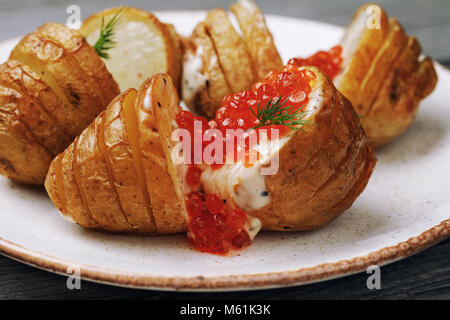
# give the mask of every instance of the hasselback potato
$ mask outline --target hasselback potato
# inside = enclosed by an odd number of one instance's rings
[[[22,39],[12,51],[9,61],[0,66],[0,90],[1,94],[0,113],[0,173],[10,179],[25,183],[43,184],[51,160],[67,146],[105,107],[119,92],[118,86],[93,48],[87,44],[82,35],[64,25],[55,23],[46,23]]]

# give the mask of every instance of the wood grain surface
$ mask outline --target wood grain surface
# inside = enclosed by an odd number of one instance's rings
[[[450,299],[450,239],[417,255],[381,268],[381,290],[369,290],[366,285],[368,274],[364,273],[322,283],[281,289],[232,293],[175,293],[126,289],[102,285],[83,281],[81,290],[68,290],[66,286],[66,278],[30,267],[0,255],[0,299],[239,299]],[[160,10],[207,9],[217,7],[228,7],[233,1],[202,0],[126,1],[50,0],[0,0],[0,41],[12,38],[29,32],[46,21],[66,22],[66,6],[76,3],[82,8],[82,19],[99,10],[111,6],[130,5],[153,11]],[[377,2],[386,8],[389,14],[398,18],[409,33],[419,38],[425,53],[450,68],[450,0],[386,0]],[[355,9],[365,1],[347,0],[287,0],[279,1],[259,0],[258,3],[265,13],[269,13],[323,21],[344,26],[348,23]]]

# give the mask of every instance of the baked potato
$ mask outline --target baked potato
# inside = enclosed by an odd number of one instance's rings
[[[84,21],[80,29],[81,34],[86,37],[87,42],[93,46],[99,37],[103,19],[109,22],[121,9],[114,32],[114,38],[115,46],[108,51],[108,59],[102,59],[122,90],[130,88],[138,89],[141,83],[153,74],[160,72],[168,73],[174,80],[177,87],[179,87],[180,59],[178,36],[173,26],[162,24],[152,13],[139,9],[127,6],[107,9],[93,15]]]
[[[241,0],[231,6],[231,11],[236,17],[240,30],[236,31],[224,9],[214,9],[209,12],[205,20],[197,25],[191,36],[184,41],[183,73],[182,78],[182,99],[190,109],[203,116],[213,118],[223,99],[227,94],[249,89],[256,81],[262,79],[270,70],[281,70],[283,66],[282,61],[274,43],[272,36],[266,25],[264,17],[259,9],[252,0]]]
[[[336,90],[331,80],[314,67],[296,68],[288,65],[286,72],[304,72],[315,77],[307,82],[310,87],[309,101],[306,107],[307,120],[315,123],[290,131],[283,137],[279,147],[269,154],[269,158],[260,158],[252,167],[236,162],[214,169],[205,163],[201,164],[200,186],[193,187],[188,176],[191,165],[174,161],[174,155],[179,154],[179,141],[173,137],[174,130],[181,128],[179,114],[192,114],[180,108],[177,94],[169,75],[158,74],[142,84],[139,91],[130,89],[115,98],[105,111],[80,135],[70,147],[52,162],[45,185],[51,199],[64,216],[84,227],[116,232],[137,233],[175,233],[189,230],[190,239],[195,243],[204,237],[193,230],[196,220],[191,217],[192,203],[188,201],[193,193],[201,192],[208,196],[213,194],[225,201],[227,210],[233,213],[245,211],[239,235],[243,232],[251,241],[259,229],[284,231],[305,230],[319,228],[349,208],[366,186],[376,162],[374,154],[359,120],[349,101]],[[262,169],[267,167],[267,160],[279,155],[279,170],[273,175],[261,176]],[[269,74],[266,81],[277,79],[277,74]],[[259,194],[262,180],[264,195]],[[248,243],[240,237],[241,245]],[[264,201],[260,201],[254,197],[264,197]],[[203,124],[208,122],[197,117]]]
[[[433,91],[437,82],[437,75],[432,62],[430,58],[421,56],[421,48],[416,38],[408,36],[398,21],[394,18],[389,18],[386,12],[379,5],[367,4],[357,10],[340,43],[342,49],[338,67],[340,70],[334,80],[335,84],[339,91],[351,101],[362,122],[371,143],[375,147],[379,147],[389,142],[405,131],[412,123],[418,110],[419,103]],[[321,52],[307,59],[293,59],[289,62],[295,65],[311,64],[318,66],[317,62],[325,66],[334,63],[332,54],[325,52]]]
[[[10,60],[0,66],[0,81],[1,101],[0,105],[1,123],[0,154],[0,173],[13,180],[24,183],[43,184],[49,166],[53,158],[72,142],[73,138],[79,134],[104,108],[119,91],[117,85],[96,53],[78,32],[56,23],[47,23],[26,36],[19,42],[10,55]]]
[[[45,186],[51,199],[64,217],[84,227],[114,232],[147,234],[156,233],[178,233],[186,230],[185,220],[181,213],[182,204],[176,196],[172,180],[167,171],[167,166],[156,127],[155,120],[151,106],[153,98],[154,83],[158,76],[142,83],[140,90],[129,89],[114,99],[105,111],[98,116],[68,148],[53,161],[48,173]],[[176,96],[175,88],[173,94]]]

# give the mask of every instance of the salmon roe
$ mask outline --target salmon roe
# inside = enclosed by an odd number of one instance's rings
[[[327,51],[320,51],[309,57],[305,59],[299,58],[293,58],[289,60],[288,65],[301,66],[315,66],[328,75],[332,80],[339,74],[341,67],[343,59],[342,58],[342,46],[336,46]]]
[[[202,252],[206,252],[218,254],[225,254],[234,249],[240,249],[250,244],[251,240],[246,230],[243,228],[247,219],[246,213],[240,209],[227,209],[223,202],[218,196],[213,194],[206,196],[199,192],[192,192],[187,195],[186,203],[189,214],[189,224],[190,238],[191,242],[196,249]]]
[[[245,166],[251,166],[249,159],[260,159],[260,154],[251,147],[249,139],[243,140],[244,146],[238,144],[237,136],[227,134],[227,129],[242,129],[244,132],[258,125],[259,121],[253,113],[257,113],[258,103],[263,107],[269,102],[281,97],[282,102],[287,100],[285,106],[291,106],[291,112],[302,110],[308,103],[311,90],[311,82],[317,77],[313,72],[288,64],[282,71],[274,71],[268,74],[264,79],[253,86],[251,91],[246,91],[226,96],[223,100],[222,105],[218,110],[214,119],[208,122],[205,118],[194,116],[190,111],[181,111],[175,118],[179,128],[188,130],[191,135],[191,155],[190,162],[186,175],[186,183],[193,190],[199,190],[200,185],[201,171],[198,165],[202,163],[201,157],[205,148],[215,140],[214,135],[207,130],[218,129],[224,138],[223,154],[220,161],[209,164],[212,169],[218,169],[230,158],[230,154],[234,155],[234,162],[238,161],[237,157],[237,149],[243,150],[244,157],[243,162]],[[233,249],[240,249],[250,244],[251,240],[244,227],[247,220],[246,213],[240,209],[229,209],[219,196],[214,194],[206,195],[201,192],[193,191],[186,195],[186,205],[189,217],[189,238],[194,247],[199,251],[220,254],[225,254]],[[266,132],[268,140],[272,138],[271,129],[278,129],[278,136],[281,137],[292,130],[285,125],[268,125],[256,129],[257,138],[254,142],[258,143],[261,132]],[[204,137],[206,133],[211,133],[212,141],[193,139],[195,135]],[[234,150],[226,150],[227,140],[234,138]],[[202,128],[194,125],[196,120],[200,122]]]
[[[309,101],[308,97],[311,91],[311,83],[316,77],[314,73],[308,70],[300,69],[292,65],[288,65],[281,71],[274,71],[270,73],[261,81],[255,84],[251,91],[244,91],[224,97],[222,105],[217,111],[215,119],[208,122],[205,118],[194,116],[190,111],[182,111],[177,115],[176,120],[179,127],[188,130],[193,138],[195,134],[204,135],[209,129],[219,129],[224,139],[223,156],[218,163],[212,163],[212,168],[219,168],[234,154],[234,162],[237,162],[238,148],[245,151],[242,152],[247,159],[252,152],[249,138],[244,140],[244,146],[238,146],[238,138],[234,135],[227,134],[228,129],[235,130],[240,129],[244,132],[258,125],[259,121],[253,113],[257,113],[258,103],[264,108],[268,102],[273,102],[281,97],[281,102],[287,100],[284,106],[292,106],[291,113],[293,113],[304,108]],[[272,138],[271,129],[278,129],[278,137],[282,137],[292,129],[283,125],[268,125],[256,129],[257,138],[255,142],[258,142],[262,129],[266,133],[269,140]],[[202,145],[195,147],[196,140],[191,138],[191,163],[200,164],[201,162],[194,162],[195,158],[199,159],[207,145],[215,140],[196,142]],[[228,140],[234,138],[234,150],[227,150],[226,145]],[[194,121],[198,120],[202,123],[202,129],[196,131],[194,127]],[[256,154],[256,158],[260,157]]]

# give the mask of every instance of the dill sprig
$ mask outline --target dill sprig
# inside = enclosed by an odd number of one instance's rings
[[[298,130],[298,125],[309,124],[313,122],[304,119],[308,112],[301,111],[298,109],[293,111],[293,106],[289,105],[288,106],[284,106],[289,99],[290,95],[286,100],[282,101],[282,95],[278,98],[269,100],[264,107],[261,106],[261,102],[259,102],[256,112],[251,108],[250,109],[251,111],[259,121],[258,125],[248,130],[256,129],[263,126],[274,125],[284,125],[288,127],[292,130]]]
[[[113,39],[117,25],[120,20],[119,15],[123,9],[123,7],[117,11],[110,21],[105,25],[105,19],[106,18],[102,17],[102,21],[99,38],[95,44],[94,48],[97,53],[101,58],[108,59],[110,55],[105,51],[107,51],[115,47],[116,43]]]

